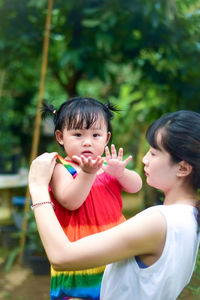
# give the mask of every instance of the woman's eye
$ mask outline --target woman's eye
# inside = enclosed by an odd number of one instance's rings
[[[155,156],[155,153],[152,151],[150,151],[150,154],[153,156]]]

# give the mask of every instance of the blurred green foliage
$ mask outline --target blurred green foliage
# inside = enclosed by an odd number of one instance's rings
[[[127,153],[132,153],[136,158],[141,138],[145,129],[149,123],[165,112],[180,109],[192,109],[200,112],[199,96],[200,92],[200,78],[199,74],[200,66],[200,0],[175,1],[153,0],[134,1],[110,0],[103,1],[91,0],[64,1],[56,0],[53,7],[49,54],[44,99],[58,106],[69,97],[78,95],[94,97],[104,102],[109,100],[118,106],[121,111],[113,121],[114,135],[113,140],[117,147],[125,145]],[[0,93],[1,125],[0,154],[7,155],[20,150],[24,158],[25,164],[29,164],[29,159],[38,94],[42,53],[42,47],[47,9],[47,1],[35,0],[0,0]],[[43,129],[39,152],[57,149],[53,136],[45,134]]]

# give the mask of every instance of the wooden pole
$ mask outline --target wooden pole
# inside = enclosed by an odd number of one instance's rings
[[[53,6],[53,0],[48,0],[48,5],[46,21],[45,28],[43,44],[43,49],[42,60],[40,78],[39,92],[37,108],[36,116],[34,126],[34,132],[33,136],[31,152],[30,159],[30,163],[31,163],[33,159],[37,156],[38,150],[40,131],[41,117],[41,107],[43,99],[44,90],[45,82],[45,78],[47,67],[48,60],[49,40],[50,36],[51,18]],[[20,241],[20,245],[19,262],[22,263],[22,257],[26,239],[26,234],[28,223],[27,225],[27,220],[26,215],[29,209],[30,203],[30,195],[28,187],[27,186],[26,195],[26,200],[24,210],[24,215],[22,225],[22,235]]]

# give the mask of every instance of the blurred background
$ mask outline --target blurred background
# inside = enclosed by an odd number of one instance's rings
[[[27,172],[31,158],[38,103],[42,73],[41,67],[45,57],[47,62],[42,100],[52,103],[56,108],[70,97],[77,96],[93,97],[105,103],[109,101],[117,106],[120,110],[112,121],[113,131],[113,141],[117,148],[123,147],[126,155],[133,155],[133,159],[129,166],[139,172],[143,178],[143,168],[141,160],[148,147],[145,140],[145,132],[150,123],[165,113],[183,109],[195,110],[200,113],[200,0],[66,0],[54,0],[51,15],[49,43],[49,48],[44,58],[44,43],[46,18],[49,12],[47,0],[0,0],[0,211],[1,239],[5,232],[7,236],[14,226],[14,233],[20,231],[24,210],[24,204],[27,185]],[[147,206],[162,201],[162,195],[146,186],[144,181],[144,189],[135,196],[124,195],[124,212],[127,217]],[[37,154],[46,151],[56,151],[64,155],[54,140],[52,119],[41,121]],[[7,262],[11,252],[7,248],[16,249],[20,235],[15,235],[16,243],[14,247],[3,244],[1,248],[6,248],[6,253],[2,250],[3,265]],[[29,215],[29,235],[36,230]],[[19,250],[16,251],[8,262],[11,264]],[[196,267],[199,277],[200,271],[200,263]]]
[[[132,153],[136,162],[141,139],[147,125],[164,113],[181,109],[191,109],[200,112],[200,1],[194,0],[163,1],[149,0],[106,0],[102,1],[94,0],[70,0],[66,1],[56,0],[53,5],[47,70],[45,82],[44,99],[52,103],[57,107],[68,98],[79,95],[94,97],[103,102],[110,101],[118,106],[121,112],[114,117],[113,124],[114,133],[113,140],[117,146],[123,146],[127,153]],[[42,50],[47,10],[47,0],[0,0],[0,102],[1,122],[0,135],[1,172],[15,172],[22,167],[27,167],[29,163],[38,94],[42,56]],[[39,148],[39,153],[45,150],[52,151],[56,145],[54,141],[53,132],[50,124],[43,123]],[[13,158],[12,163],[7,161],[8,155]]]

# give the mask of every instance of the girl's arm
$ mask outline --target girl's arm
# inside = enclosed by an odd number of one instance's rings
[[[162,252],[164,246],[166,235],[166,222],[164,217],[160,212],[140,214],[113,228],[97,234],[89,236],[75,242],[70,242],[61,227],[56,217],[52,207],[49,203],[43,204],[41,202],[49,201],[48,182],[51,176],[53,168],[55,164],[55,158],[53,154],[44,154],[36,159],[31,166],[29,174],[29,187],[33,204],[41,203],[41,205],[36,205],[34,211],[39,233],[48,257],[51,263],[56,270],[77,270],[91,268],[103,265],[138,255],[151,255],[158,258]]]
[[[66,208],[70,210],[74,210],[80,207],[85,200],[89,193],[94,181],[96,177],[96,173],[102,165],[103,161],[101,157],[97,157],[97,159],[93,160],[85,158],[82,159],[82,163],[80,171],[74,180],[70,173],[66,171],[65,167],[61,164],[57,164],[55,167],[51,182],[51,187],[54,195],[57,200]]]
[[[139,174],[134,171],[127,169],[126,166],[128,163],[132,158],[132,156],[129,156],[126,160],[122,161],[123,157],[123,148],[119,148],[118,156],[114,145],[111,145],[111,155],[108,147],[107,146],[105,150],[107,165],[103,167],[104,171],[113,176],[118,180],[122,187],[124,191],[131,193],[135,193],[139,191],[142,187],[142,180]]]

